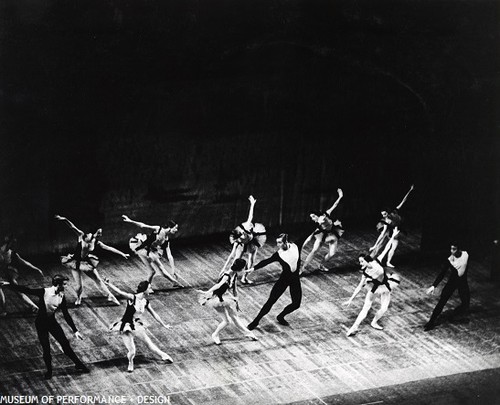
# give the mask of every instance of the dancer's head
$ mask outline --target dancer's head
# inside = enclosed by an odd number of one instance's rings
[[[450,250],[451,254],[455,255],[456,257],[460,257],[461,253],[461,250],[459,244],[456,242],[452,242],[450,245]]]
[[[64,288],[67,286],[69,279],[68,277],[58,274],[52,278],[52,285],[56,287],[58,291],[64,291]]]
[[[242,270],[246,267],[247,263],[244,259],[241,258],[237,258],[233,263],[231,267],[231,270],[238,272]]]
[[[143,280],[145,281],[142,281],[138,284],[136,292],[139,293],[150,293],[151,288],[150,285],[149,281]]]
[[[383,218],[387,218],[389,216],[390,210],[389,208],[385,207],[383,207],[381,211],[381,214]]]
[[[367,266],[367,265],[375,259],[368,254],[363,254],[359,256],[359,262],[360,264],[363,268]]]
[[[168,220],[166,224],[162,225],[161,228],[165,229],[167,232],[173,234],[177,232],[178,230],[178,224],[172,220]]]
[[[276,240],[277,245],[279,249],[283,250],[287,250],[289,241],[288,238],[288,234],[284,233],[281,233]]]

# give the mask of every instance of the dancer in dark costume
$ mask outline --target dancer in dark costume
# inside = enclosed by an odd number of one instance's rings
[[[287,234],[283,233],[276,239],[278,250],[270,257],[261,261],[252,268],[248,269],[247,273],[264,267],[274,262],[279,262],[282,267],[282,272],[271,290],[269,298],[253,321],[248,325],[248,329],[252,330],[256,328],[261,320],[271,309],[285,291],[289,287],[292,303],[285,307],[277,317],[277,321],[281,324],[287,326],[290,324],[285,320],[285,316],[300,308],[302,297],[302,291],[300,278],[301,266],[300,250],[297,244],[290,242]]]
[[[39,340],[43,350],[43,357],[47,370],[44,377],[48,379],[52,378],[52,358],[50,348],[49,333],[55,338],[60,345],[65,355],[69,357],[74,363],[77,370],[85,373],[89,372],[88,368],[82,363],[71,347],[60,325],[56,319],[55,314],[58,309],[61,309],[65,320],[74,333],[77,339],[84,339],[78,331],[68,311],[64,291],[68,281],[67,277],[60,275],[55,275],[52,280],[52,287],[32,289],[24,286],[3,282],[3,285],[8,285],[15,290],[27,294],[33,295],[39,297],[39,309],[35,324]]]
[[[0,278],[8,281],[13,284],[18,284],[19,273],[17,267],[20,265],[36,271],[43,277],[43,271],[24,259],[14,250],[15,240],[12,236],[6,236],[0,248]],[[29,307],[33,313],[37,312],[38,308],[28,296],[20,292],[16,292]],[[6,302],[4,293],[0,287],[0,317],[4,317],[7,315],[6,308]]]
[[[128,372],[134,371],[134,360],[136,353],[136,348],[134,338],[136,337],[145,343],[151,351],[160,357],[164,361],[170,364],[173,362],[172,358],[158,347],[151,339],[147,332],[145,324],[139,317],[139,314],[143,314],[147,309],[154,319],[166,329],[170,329],[170,325],[165,324],[156,312],[152,308],[148,299],[148,296],[152,291],[149,281],[143,281],[139,283],[135,294],[125,292],[112,284],[106,278],[105,282],[113,291],[127,299],[127,306],[123,317],[119,320],[111,324],[110,330],[119,333],[128,351],[127,355],[128,361]]]
[[[127,215],[122,215],[123,221],[133,224],[143,229],[153,231],[148,235],[140,233],[130,239],[129,244],[132,251],[137,254],[145,266],[150,270],[150,274],[148,278],[149,283],[151,283],[158,269],[162,275],[173,283],[173,287],[184,287],[179,283],[174,261],[170,247],[170,237],[178,232],[178,224],[170,220],[164,225],[148,225],[144,223],[130,219]],[[166,255],[172,272],[171,275],[166,269],[161,260],[164,255]]]
[[[443,289],[439,300],[433,312],[429,321],[424,328],[425,332],[431,330],[436,326],[436,321],[450,297],[451,297],[455,290],[458,290],[459,296],[461,301],[461,305],[455,309],[455,314],[465,313],[469,308],[470,300],[470,292],[467,277],[467,267],[469,255],[466,251],[461,250],[457,244],[452,244],[450,248],[451,253],[438,276],[431,287],[426,290],[427,294],[433,294],[435,289],[445,276],[449,269],[452,273]]]
[[[326,272],[330,270],[325,265],[336,253],[338,246],[338,242],[344,231],[341,222],[338,220],[334,220],[331,215],[333,211],[338,205],[343,197],[343,193],[340,188],[337,190],[338,194],[338,198],[331,207],[321,214],[313,213],[310,214],[310,218],[317,224],[316,230],[306,239],[302,247],[302,249],[313,240],[314,240],[313,248],[304,261],[303,268],[306,269],[323,243],[328,244],[328,252],[324,257],[320,265],[319,269]]]
[[[61,263],[72,271],[73,276],[77,286],[76,291],[78,295],[74,305],[80,305],[83,293],[83,285],[82,274],[86,275],[94,281],[100,289],[104,291],[107,296],[107,300],[119,306],[120,303],[107,287],[104,283],[102,278],[97,270],[99,259],[93,253],[96,247],[100,248],[121,256],[126,259],[130,256],[117,249],[107,245],[100,241],[102,234],[102,229],[100,228],[94,233],[85,233],[74,225],[70,220],[65,217],[59,215],[55,215],[55,219],[63,222],[78,235],[78,242],[75,253],[66,255],[61,257]]]
[[[257,340],[256,336],[251,331],[247,329],[243,322],[238,315],[240,308],[238,298],[237,277],[239,272],[245,268],[247,264],[245,260],[240,258],[235,260],[231,268],[223,273],[216,284],[207,291],[200,291],[202,295],[200,302],[203,305],[209,306],[215,309],[220,315],[222,320],[212,335],[212,340],[218,345],[222,344],[219,337],[220,332],[227,326],[232,323],[246,336],[253,340]]]
[[[383,248],[390,239],[393,234],[394,229],[398,229],[401,230],[401,226],[402,218],[400,214],[400,210],[408,198],[414,188],[413,184],[398,206],[391,211],[384,209],[381,211],[382,219],[377,224],[377,229],[380,233],[374,245],[369,249],[372,257],[377,256],[379,251]],[[397,237],[393,238],[387,256],[387,266],[393,268],[392,259],[399,242],[399,237],[400,233],[398,231]]]
[[[361,280],[349,300],[343,304],[348,307],[364,286],[367,291],[363,307],[351,328],[347,331],[347,337],[356,333],[360,324],[366,317],[373,304],[376,297],[380,297],[380,308],[376,313],[371,323],[371,327],[382,331],[383,327],[378,322],[388,309],[391,299],[391,293],[400,283],[400,277],[396,274],[387,274],[381,262],[391,247],[392,240],[396,237],[399,231],[395,229],[383,252],[375,259],[368,255],[360,255],[359,260],[363,273]]]
[[[248,198],[250,202],[249,214],[247,220],[236,227],[230,234],[229,238],[232,245],[232,250],[226,261],[220,274],[223,274],[231,261],[237,259],[242,258],[245,253],[248,260],[247,264],[249,268],[253,266],[258,249],[264,245],[266,241],[266,229],[262,223],[252,223],[253,219],[254,207],[257,200],[252,195]],[[244,284],[252,284],[253,282],[248,279],[248,274],[244,272],[241,278],[241,282]]]

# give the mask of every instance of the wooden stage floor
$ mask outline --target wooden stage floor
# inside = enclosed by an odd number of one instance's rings
[[[446,319],[459,300],[455,295],[449,302],[442,317],[445,321],[431,332],[424,332],[423,327],[438,299],[440,287],[431,298],[424,293],[437,275],[437,265],[419,256],[419,234],[415,232],[404,237],[394,261],[403,280],[400,289],[395,291],[388,313],[381,321],[385,328],[382,332],[369,327],[372,311],[356,336],[347,338],[344,332],[353,322],[363,304],[364,294],[360,293],[348,309],[341,305],[350,295],[360,279],[357,262],[358,254],[369,247],[376,236],[373,231],[347,232],[328,273],[306,271],[303,278],[303,303],[300,309],[288,317],[291,327],[278,325],[274,317],[290,300],[287,292],[255,331],[260,341],[252,342],[241,336],[231,326],[221,333],[222,346],[214,345],[210,336],[219,321],[214,310],[198,306],[196,288],[206,289],[212,285],[229,251],[227,240],[187,246],[173,243],[173,252],[180,276],[189,284],[187,288],[175,290],[165,278],[157,276],[153,284],[156,291],[151,300],[153,306],[164,320],[173,326],[167,333],[147,314],[153,338],[175,361],[170,365],[164,364],[139,343],[135,372],[127,373],[126,351],[119,337],[108,333],[108,325],[123,314],[125,306],[110,306],[90,279],[85,279],[86,295],[80,308],[69,305],[72,316],[84,337],[83,341],[72,340],[72,346],[91,369],[91,374],[78,374],[53,340],[54,376],[50,381],[43,380],[44,365],[34,326],[34,315],[25,315],[23,303],[7,291],[9,316],[0,320],[0,396],[35,395],[39,401],[49,395],[67,395],[66,401],[85,404],[83,396],[102,396],[101,401],[124,396],[124,403],[217,404],[275,404],[279,403],[328,404],[436,403],[500,403],[498,381],[500,361],[500,296],[498,286],[489,281],[489,267],[473,255],[469,264],[469,279],[472,297],[469,317],[456,320]],[[250,322],[266,299],[280,268],[272,265],[253,274],[254,285],[239,288],[243,319]],[[137,257],[127,261],[107,256],[101,261],[100,272],[129,292],[147,275]],[[259,252],[257,261],[275,252],[274,235],[270,235],[267,245]],[[40,285],[41,279],[25,278],[19,282],[32,286]],[[59,265],[45,269],[49,276],[65,271]],[[68,302],[74,302],[75,292],[68,288]],[[71,337],[69,330],[59,313],[60,322]]]

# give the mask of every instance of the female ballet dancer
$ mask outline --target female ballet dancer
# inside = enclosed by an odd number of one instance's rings
[[[344,232],[341,222],[338,220],[333,220],[331,217],[332,212],[338,205],[343,196],[342,190],[340,188],[337,190],[338,194],[338,198],[332,206],[322,214],[311,213],[310,217],[317,225],[316,230],[303,242],[302,249],[314,239],[314,244],[312,249],[304,261],[304,269],[310,264],[317,251],[319,250],[323,242],[328,243],[328,252],[324,257],[320,265],[319,270],[326,272],[330,271],[324,264],[333,257],[336,253],[338,245],[338,241]]]
[[[363,307],[351,328],[347,332],[347,337],[356,333],[360,324],[366,317],[376,297],[380,297],[381,307],[376,313],[371,323],[372,327],[379,330],[384,329],[378,322],[388,309],[390,303],[392,290],[400,284],[400,277],[394,273],[387,275],[384,268],[381,264],[383,258],[391,246],[391,242],[397,237],[399,230],[394,230],[394,232],[382,253],[375,259],[368,255],[360,255],[359,260],[363,273],[361,280],[348,301],[344,302],[343,306],[349,306],[353,300],[363,287],[366,287],[367,292]]]
[[[18,253],[13,250],[16,240],[10,236],[6,236],[0,248],[0,272],[1,278],[17,286],[19,274],[16,267],[20,264],[38,272],[43,277],[43,271],[21,257]],[[24,293],[14,290],[30,308],[33,313],[38,312],[38,306]],[[6,306],[6,301],[4,293],[0,286],[0,317],[4,317],[8,314],[5,310]]]
[[[178,225],[173,221],[168,221],[166,225],[148,225],[144,223],[130,219],[127,215],[122,215],[123,221],[137,226],[142,229],[153,231],[148,235],[140,233],[130,239],[129,244],[131,250],[137,254],[145,266],[151,271],[147,282],[152,283],[153,278],[158,270],[169,280],[173,283],[173,287],[183,287],[178,281],[173,257],[170,248],[170,236],[178,232]],[[172,271],[171,275],[160,260],[165,253]]]
[[[216,284],[207,291],[201,291],[202,297],[200,301],[201,305],[211,306],[218,312],[222,320],[212,335],[212,338],[216,345],[221,345],[219,334],[228,324],[232,323],[246,336],[254,340],[258,340],[256,336],[249,330],[245,326],[239,317],[237,311],[239,311],[237,283],[237,274],[246,267],[246,260],[239,258],[234,261],[230,269],[224,272]]]
[[[127,355],[128,361],[128,372],[133,372],[134,368],[134,360],[136,353],[136,347],[134,339],[136,337],[145,343],[152,352],[158,355],[161,359],[169,364],[173,362],[172,358],[166,353],[161,350],[151,339],[143,322],[137,315],[142,314],[147,309],[154,319],[166,329],[171,329],[170,325],[164,323],[151,306],[148,297],[152,290],[149,281],[141,281],[138,286],[135,294],[125,292],[114,285],[106,278],[105,283],[116,293],[127,299],[127,306],[123,317],[119,320],[110,325],[110,330],[119,333],[128,351]]]
[[[232,245],[232,250],[226,261],[220,274],[224,273],[231,260],[241,258],[246,252],[248,259],[248,268],[253,267],[258,249],[264,245],[266,241],[266,229],[264,225],[260,223],[253,223],[253,215],[256,199],[251,195],[247,198],[250,202],[249,214],[247,220],[236,227],[230,234],[229,238]],[[248,279],[248,274],[244,272],[240,280],[244,284],[252,284],[253,282]]]
[[[411,185],[410,189],[403,198],[399,205],[391,211],[384,209],[381,211],[382,219],[377,224],[377,229],[380,233],[374,245],[369,249],[373,258],[375,257],[384,244],[391,239],[394,229],[400,229],[402,219],[399,213],[399,211],[403,206],[415,185]],[[392,259],[399,242],[399,236],[392,239],[391,245],[387,257],[387,266],[393,268]],[[397,235],[399,235],[398,231]]]
[[[61,257],[61,263],[71,270],[76,283],[77,298],[75,302],[77,306],[81,304],[83,289],[82,274],[85,274],[95,282],[97,286],[107,294],[107,300],[119,306],[121,304],[110,291],[103,281],[97,270],[99,259],[93,253],[96,247],[100,248],[121,256],[126,259],[130,256],[117,249],[107,245],[100,241],[102,234],[102,229],[100,228],[94,233],[85,233],[74,225],[72,222],[65,217],[59,215],[55,215],[55,219],[63,222],[78,235],[78,243],[75,253],[66,255]]]

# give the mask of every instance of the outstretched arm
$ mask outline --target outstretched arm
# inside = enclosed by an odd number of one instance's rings
[[[84,236],[84,232],[75,226],[70,220],[65,217],[59,215],[55,215],[54,219],[59,220],[65,222],[70,229],[71,229],[80,236]]]
[[[204,293],[206,294],[210,294],[212,293],[219,288],[228,281],[228,275],[226,275],[217,283]]]
[[[161,318],[159,316],[153,309],[150,304],[147,307],[148,310],[155,320],[161,324],[164,328],[169,329],[171,328],[171,326],[167,324],[165,324]]]
[[[402,207],[406,201],[411,192],[414,188],[414,185],[412,184],[409,190],[403,198],[399,205],[396,207],[398,210],[402,208]]]
[[[332,212],[338,205],[343,196],[343,192],[339,187],[337,190],[338,194],[338,198],[330,208],[326,210],[326,211],[329,216]]]
[[[105,284],[115,292],[120,295],[130,300],[133,300],[134,296],[133,294],[125,292],[114,285],[110,282],[108,278],[104,278],[103,281]]]
[[[219,273],[219,277],[226,271],[227,267],[234,256],[235,258],[237,247],[238,249],[238,243],[233,243],[233,245],[232,250],[225,263],[222,269]]]
[[[247,219],[245,223],[252,223],[253,219],[254,208],[256,201],[256,200],[251,194],[248,198],[248,199],[250,202],[249,214]]]
[[[27,267],[38,272],[43,276],[44,275],[42,270],[21,257],[18,253],[15,253],[15,255],[18,261]]]
[[[103,249],[111,252],[121,256],[126,259],[130,258],[129,257],[129,255],[117,249],[107,245],[100,241],[99,242],[98,240],[97,245]]]
[[[349,300],[343,303],[344,306],[349,306],[353,300],[361,290],[365,284],[366,282],[366,277],[363,275],[360,282],[356,288],[355,289],[352,295],[349,299]]]
[[[126,215],[122,215],[122,218],[124,222],[132,223],[133,224],[143,229],[148,229],[156,231],[158,231],[160,227],[158,226],[150,225],[137,221],[135,221],[131,219]]]
[[[273,255],[268,258],[263,260],[258,263],[253,267],[243,272],[248,273],[254,272],[253,271],[264,267],[274,262],[279,261],[279,256],[277,252],[276,251]]]
[[[382,231],[380,233],[375,243],[369,250],[371,251],[376,249],[385,236],[387,232],[388,226],[385,224]]]

